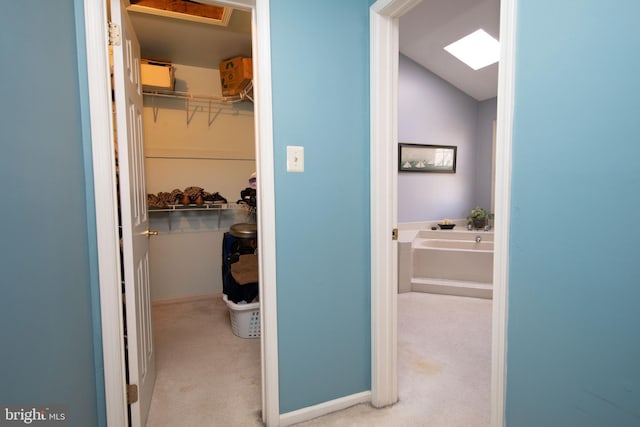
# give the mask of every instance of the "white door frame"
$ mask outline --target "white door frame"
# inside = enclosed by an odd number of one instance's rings
[[[128,425],[127,412],[122,317],[122,305],[116,187],[114,162],[110,72],[107,43],[108,34],[106,1],[84,0],[84,19],[86,40],[90,125],[91,131],[99,276],[106,415],[108,426],[124,426]],[[262,373],[262,417],[267,426],[278,425],[279,419],[276,283],[275,240],[275,210],[273,156],[270,31],[269,0],[220,0],[215,3],[252,10],[254,74],[256,148],[259,204],[258,226],[260,231],[259,245],[261,282],[269,286],[261,286],[261,299],[262,349],[261,355]]]
[[[495,154],[495,217],[493,287],[492,346],[491,384],[491,427],[503,427],[505,423],[507,334],[508,310],[509,236],[511,200],[512,154],[512,138],[515,84],[517,0],[501,0],[500,13],[500,44],[501,48],[498,85]]]
[[[397,245],[391,238],[392,230],[397,227],[397,177],[396,169],[398,128],[397,109],[398,85],[398,19],[422,0],[378,0],[370,8],[371,138],[371,205],[372,349],[372,404],[377,407],[389,406],[398,400],[397,379]],[[496,205],[492,334],[491,397],[491,426],[504,427],[506,367],[507,290],[508,284],[508,242],[511,184],[511,171],[512,117],[514,98],[516,0],[502,0],[500,17],[501,55],[499,71],[496,158]]]

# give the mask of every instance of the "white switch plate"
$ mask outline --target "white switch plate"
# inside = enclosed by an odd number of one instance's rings
[[[304,172],[304,146],[287,146],[287,172]]]

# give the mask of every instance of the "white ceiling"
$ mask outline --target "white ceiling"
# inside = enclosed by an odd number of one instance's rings
[[[498,64],[494,64],[476,71],[461,62],[442,48],[480,28],[499,40],[499,0],[424,0],[400,19],[400,37],[399,44],[400,52],[480,102],[497,96]]]
[[[497,38],[499,34],[499,0],[424,0],[400,19],[400,52],[477,100],[481,101],[497,96],[497,63],[475,72],[445,51],[443,47],[480,28]],[[129,13],[141,45],[143,58],[166,59],[176,63],[209,68],[217,68],[220,61],[236,56],[251,56],[251,18],[249,12],[234,10],[227,28],[219,26],[134,12]]]
[[[175,63],[201,67],[217,69],[221,61],[237,56],[252,56],[251,27],[251,13],[234,9],[227,27],[130,11],[129,15],[134,26],[141,48],[142,57],[152,59],[164,59]]]

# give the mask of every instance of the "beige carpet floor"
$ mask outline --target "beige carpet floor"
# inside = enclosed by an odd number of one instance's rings
[[[156,366],[157,376],[147,426],[186,427],[213,426],[261,426],[261,392],[260,339],[241,339],[232,333],[227,307],[221,298],[182,303],[153,306],[154,343],[156,351]]]
[[[491,300],[422,293],[407,293],[398,295],[398,375],[399,403],[387,408],[376,409],[367,404],[359,405],[303,423],[298,426],[372,426],[485,427],[489,425],[490,399]],[[219,299],[154,307],[154,332],[157,362],[157,378],[147,426],[260,426],[260,381],[259,340],[238,338],[232,334],[226,305]]]

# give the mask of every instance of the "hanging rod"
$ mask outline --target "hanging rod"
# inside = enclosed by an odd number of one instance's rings
[[[246,100],[253,102],[253,83],[251,80],[242,91],[238,95],[230,96],[213,96],[209,95],[195,94],[188,92],[161,90],[143,90],[143,94],[145,95],[157,97],[164,97],[178,99],[183,99],[191,101],[212,102],[212,101],[227,104],[232,104]]]
[[[233,97],[214,96],[194,94],[187,92],[153,90],[155,91],[144,90],[143,94],[148,96],[161,97],[186,100],[191,101],[197,101],[206,102],[213,101],[215,102],[232,104],[238,102],[245,100],[241,95],[231,96]]]

